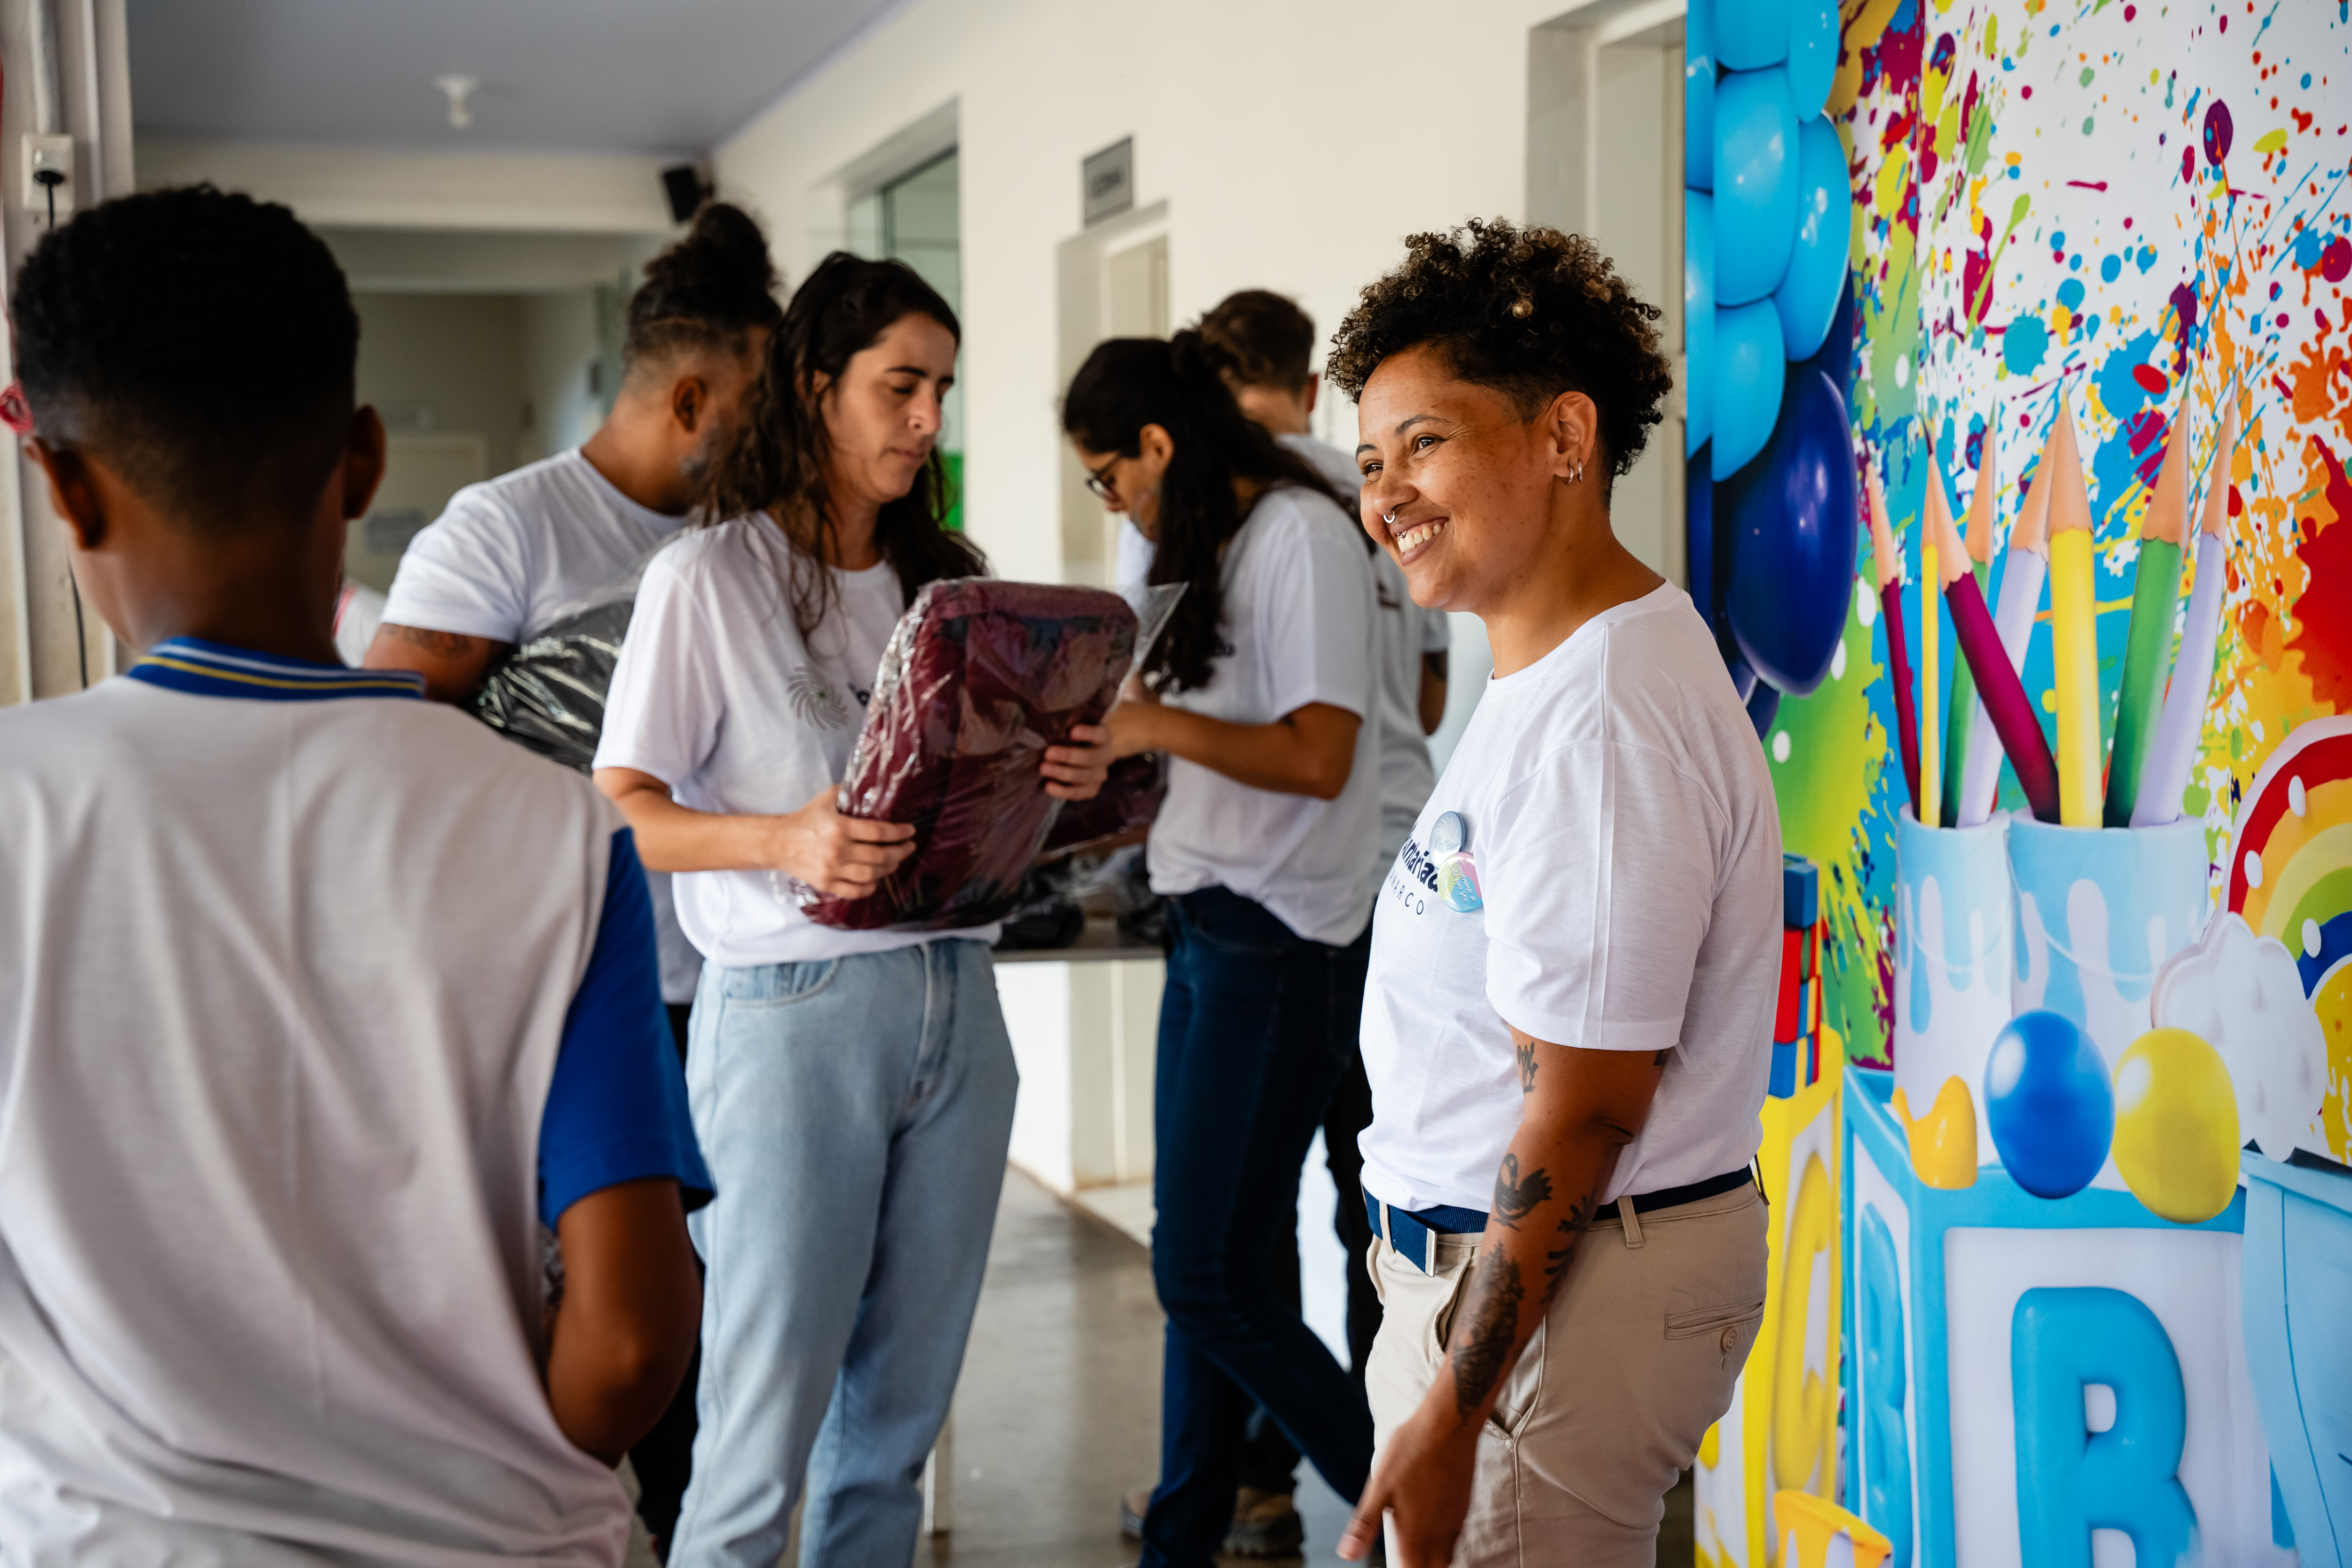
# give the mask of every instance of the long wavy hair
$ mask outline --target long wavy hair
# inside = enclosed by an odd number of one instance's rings
[[[828,478],[832,453],[823,409],[854,355],[877,343],[893,323],[908,315],[928,316],[961,341],[958,318],[940,294],[902,261],[866,259],[838,250],[824,258],[796,291],[772,335],[762,371],[746,393],[742,418],[703,476],[698,497],[700,517],[710,523],[759,510],[772,515],[793,547],[783,571],[788,601],[800,635],[808,637],[833,610],[838,592],[827,565],[839,560],[837,527]],[[874,544],[900,580],[908,604],[921,586],[936,579],[984,574],[986,559],[977,547],[943,525],[952,498],[944,459],[936,447],[906,494],[881,506]]]
[[[1328,497],[1352,519],[1352,504],[1336,494],[1316,468],[1244,416],[1218,370],[1221,361],[1192,328],[1167,339],[1112,339],[1097,345],[1074,377],[1063,403],[1063,428],[1079,446],[1097,453],[1139,457],[1143,426],[1156,424],[1169,432],[1174,449],[1160,491],[1157,542],[1150,584],[1185,584],[1188,588],[1141,673],[1158,688],[1181,691],[1208,686],[1223,617],[1221,553],[1246,518],[1234,491],[1237,479],[1273,488],[1293,485]]]

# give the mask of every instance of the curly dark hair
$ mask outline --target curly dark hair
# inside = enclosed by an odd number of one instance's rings
[[[307,517],[344,450],[352,416],[359,321],[341,269],[328,247],[287,208],[201,184],[118,197],[85,211],[42,238],[18,271],[14,292],[16,364],[40,436],[50,441],[86,447],[114,468],[132,489],[183,526],[212,533]]]
[[[748,331],[754,327],[776,328],[783,314],[774,294],[779,281],[759,225],[738,206],[711,201],[698,210],[689,231],[645,266],[645,281],[630,299],[623,350],[624,372],[691,352],[740,353]]]
[[[1462,379],[1505,393],[1524,418],[1533,418],[1563,391],[1581,392],[1595,403],[1607,474],[1627,473],[1641,455],[1672,384],[1671,365],[1659,351],[1658,308],[1642,302],[1589,239],[1546,226],[1521,227],[1500,218],[1470,221],[1450,233],[1410,236],[1404,264],[1367,287],[1335,334],[1326,373],[1331,383],[1354,400],[1385,357],[1424,343],[1441,347]]]
[[[931,286],[903,261],[866,259],[839,250],[825,257],[796,292],[772,338],[761,373],[747,390],[741,416],[698,484],[698,510],[704,524],[763,510],[774,517],[793,548],[782,570],[795,625],[805,638],[832,609],[838,590],[823,563],[837,560],[836,527],[827,479],[831,452],[818,383],[836,384],[854,355],[876,344],[893,324],[907,315],[929,316],[961,342],[960,323],[953,310]],[[876,527],[875,546],[895,570],[909,606],[919,588],[937,579],[984,574],[988,567],[982,551],[943,523],[952,498],[943,457],[935,447],[907,494],[882,505]]]
[[[1235,479],[1256,481],[1269,489],[1287,486],[1321,494],[1352,518],[1352,506],[1339,497],[1318,470],[1244,416],[1220,373],[1225,360],[1192,327],[1167,339],[1108,339],[1095,347],[1074,377],[1063,401],[1063,431],[1091,452],[1137,457],[1144,426],[1157,424],[1170,434],[1174,450],[1162,483],[1150,584],[1188,585],[1140,673],[1159,689],[1194,690],[1211,684],[1223,614],[1221,552],[1247,520],[1234,491]]]

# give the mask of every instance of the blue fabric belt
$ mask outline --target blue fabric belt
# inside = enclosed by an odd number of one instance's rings
[[[1433,1236],[1483,1233],[1489,1216],[1484,1212],[1444,1205],[1418,1211],[1406,1211],[1385,1205],[1367,1192],[1364,1198],[1371,1229],[1425,1274],[1432,1272],[1435,1249],[1430,1239]],[[1753,1181],[1749,1167],[1680,1186],[1638,1194],[1629,1194],[1609,1206],[1626,1202],[1637,1215],[1675,1206],[1733,1192]]]

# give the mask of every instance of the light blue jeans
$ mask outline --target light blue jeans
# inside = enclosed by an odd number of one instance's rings
[[[919,1474],[950,1408],[983,1273],[1009,1142],[1018,1078],[984,943],[948,937],[885,952],[750,968],[705,967],[695,1004],[688,1074],[693,1120],[719,1194],[689,1225],[708,1268],[693,1475],[668,1562],[679,1568],[774,1568],[805,1473],[809,1496],[801,1526],[803,1568],[907,1568],[920,1525]]]

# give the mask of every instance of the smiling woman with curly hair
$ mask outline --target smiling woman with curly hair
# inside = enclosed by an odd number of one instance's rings
[[[1665,1493],[1727,1403],[1762,1310],[1766,1253],[1764,1205],[1747,1169],[1759,1146],[1780,944],[1780,835],[1763,755],[1711,637],[1685,594],[1639,562],[1611,531],[1609,491],[1640,458],[1672,380],[1650,307],[1584,237],[1497,221],[1411,238],[1404,264],[1367,289],[1334,339],[1328,379],[1359,403],[1362,524],[1401,564],[1418,604],[1479,616],[1493,647],[1495,676],[1382,889],[1376,914],[1361,1040],[1376,1114],[1360,1142],[1386,1316],[1366,1373],[1381,1449],[1342,1552],[1360,1556],[1388,1513],[1393,1564],[1651,1563]]]

